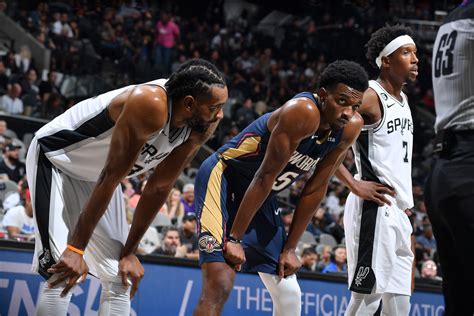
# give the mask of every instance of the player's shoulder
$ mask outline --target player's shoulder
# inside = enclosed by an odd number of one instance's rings
[[[365,103],[378,103],[379,101],[379,95],[377,91],[371,87],[370,87],[364,91],[362,102]]]
[[[128,108],[138,112],[137,114],[144,116],[151,116],[158,115],[167,116],[168,110],[168,97],[165,90],[161,86],[144,85],[140,85],[133,88],[132,89],[129,94],[126,101],[126,105]]]
[[[282,107],[282,111],[285,115],[294,117],[295,119],[304,121],[307,120],[311,120],[317,116],[319,119],[320,111],[316,104],[310,97],[304,96],[298,96],[300,97],[293,98],[287,101]]]
[[[272,114],[272,118],[269,119],[269,126],[271,130],[272,121],[274,121],[273,116],[278,122],[278,126],[280,130],[285,130],[287,133],[306,136],[309,135],[314,134],[319,126],[320,120],[320,112],[317,106],[311,99],[304,97],[297,97],[289,100],[279,109]]]
[[[153,105],[157,106],[162,105],[167,105],[167,101],[168,97],[166,92],[163,87],[156,85],[139,85],[132,88],[129,97],[129,102],[138,103],[145,102],[146,105]]]

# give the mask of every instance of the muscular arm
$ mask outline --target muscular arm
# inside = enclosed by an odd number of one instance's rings
[[[390,201],[383,195],[386,194],[394,195],[394,191],[390,188],[382,184],[368,181],[357,181],[342,163],[341,163],[334,174],[349,188],[349,190],[358,196],[366,200],[371,200],[380,205],[386,204],[390,204]],[[362,104],[358,111],[360,113],[364,120],[365,125],[377,124],[382,118],[382,112],[378,96],[373,89],[368,89],[364,94]]]
[[[129,255],[135,253],[141,239],[156,215],[158,211],[165,202],[171,189],[184,168],[194,157],[202,145],[214,132],[219,122],[212,124],[204,134],[193,133],[190,137],[184,144],[174,149],[168,157],[156,167],[153,173],[148,180],[135,211],[131,228],[125,245],[122,251],[121,258]]]
[[[120,95],[108,108],[113,118],[117,108],[115,101],[124,103],[117,118],[111,141],[109,153],[104,167],[91,195],[86,203],[73,233],[70,244],[79,249],[85,249],[95,227],[105,211],[113,193],[120,182],[128,173],[136,160],[139,153],[149,136],[163,128],[167,119],[167,105],[164,91],[157,92],[149,87],[138,87],[124,95]]]
[[[358,113],[362,116],[365,125],[370,125],[379,122],[382,116],[381,113],[378,96],[374,90],[369,88],[364,93],[361,107],[358,109]],[[352,175],[342,163],[340,165],[334,174],[353,192],[354,190],[354,186],[356,185],[355,180]]]
[[[259,169],[258,169],[241,202],[232,227],[230,233],[233,238],[241,239],[247,229],[249,224],[257,211],[268,196],[271,190],[276,177],[284,168],[288,162],[292,154],[296,149],[301,140],[315,133],[319,125],[319,112],[315,106],[304,98],[288,101],[278,114],[276,121],[272,129],[266,153],[263,161]]]
[[[300,238],[317,208],[325,196],[330,178],[344,159],[347,149],[354,143],[358,136],[363,123],[362,118],[356,114],[346,126],[343,133],[341,141],[338,146],[321,160],[312,176],[306,184],[296,208],[287,239],[284,250],[294,250]]]

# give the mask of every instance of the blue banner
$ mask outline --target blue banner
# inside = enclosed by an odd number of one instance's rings
[[[179,316],[192,315],[193,310],[197,303],[201,288],[201,274],[198,268],[144,263],[146,274],[142,281],[138,292],[132,303],[132,315],[175,315]],[[44,283],[44,279],[31,270],[32,252],[0,249],[0,315],[34,315],[38,294]],[[299,281],[302,291],[302,315],[324,316],[343,315],[348,303],[350,294],[345,283],[318,280],[300,279]],[[272,304],[270,295],[257,275],[245,274],[238,274],[236,278],[234,288],[224,309],[223,315],[272,315]],[[100,298],[100,283],[95,277],[88,277],[86,282],[74,287],[72,300],[68,311],[71,316],[80,315],[97,315]],[[412,307],[410,316],[442,316],[444,312],[443,298],[440,293],[415,292],[411,299]]]

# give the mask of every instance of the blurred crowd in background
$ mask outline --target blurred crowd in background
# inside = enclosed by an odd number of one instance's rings
[[[225,108],[225,117],[208,145],[216,149],[261,115],[279,107],[299,91],[315,91],[321,73],[327,64],[337,59],[349,59],[361,63],[373,77],[377,70],[370,67],[365,57],[365,44],[376,29],[386,24],[404,23],[399,18],[435,22],[439,19],[438,10],[448,11],[458,3],[427,1],[358,1],[341,3],[333,1],[302,1],[292,9],[278,7],[268,1],[244,1],[239,9],[230,10],[222,0],[207,0],[185,5],[169,0],[158,4],[148,1],[85,1],[29,2],[0,1],[0,9],[52,53],[49,69],[39,69],[30,49],[26,44],[17,50],[0,51],[0,109],[6,113],[50,120],[82,100],[114,88],[166,77],[188,59],[198,57],[211,61],[225,74],[229,89],[229,101]],[[415,227],[417,276],[430,279],[439,279],[436,245],[423,201],[423,185],[430,161],[431,146],[427,140],[432,138],[434,105],[431,83],[431,48],[434,41],[425,35],[434,29],[416,29],[420,75],[416,82],[405,86],[415,122],[415,140],[413,158],[413,191],[415,203],[411,217]],[[189,164],[142,241],[140,248],[141,254],[157,254],[198,259],[198,245],[193,199],[194,179],[198,166]],[[348,190],[335,178],[331,181],[325,201],[317,211],[300,242],[299,251],[304,271],[343,273],[347,270],[342,218]],[[29,139],[18,139],[14,131],[9,130],[5,121],[0,121],[0,148],[3,152],[0,173],[3,183],[13,189],[2,195],[3,205],[3,229],[5,236],[25,240],[30,239],[33,230],[31,206],[24,174],[24,159]],[[122,182],[130,220],[147,178],[146,174]],[[305,183],[304,178],[297,181],[281,198],[281,215],[288,228],[291,222],[294,206]],[[350,170],[354,171],[354,159],[350,151],[344,163]],[[273,27],[271,17],[285,16],[285,22]]]

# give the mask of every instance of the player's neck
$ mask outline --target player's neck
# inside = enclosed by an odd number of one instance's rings
[[[396,80],[398,79],[390,76],[390,75],[381,73],[377,81],[387,92],[398,100],[401,100],[401,93],[403,85],[406,82],[400,80]]]

